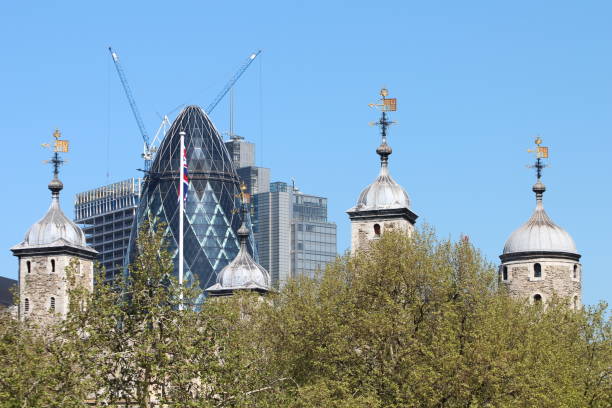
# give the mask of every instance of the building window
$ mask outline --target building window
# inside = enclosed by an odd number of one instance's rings
[[[573,307],[576,311],[578,308],[578,296],[574,296],[573,301]]]
[[[56,266],[55,261],[54,259],[51,259],[51,272],[54,273],[56,268],[54,267]]]
[[[380,236],[381,232],[381,228],[379,224],[374,224],[374,233],[376,236]]]
[[[26,262],[27,269],[27,273],[30,273],[31,271],[31,262],[29,261]]]
[[[574,279],[578,279],[578,265],[575,264],[573,267],[573,277]]]
[[[542,301],[542,296],[540,294],[536,294],[533,296],[534,304],[540,304]]]
[[[502,273],[502,278],[504,281],[508,280],[508,270],[507,266],[503,266]]]
[[[29,312],[30,307],[29,300],[28,298],[25,298],[24,305],[24,310],[25,312]]]
[[[542,271],[541,264],[537,263],[535,264],[534,265],[534,278],[541,278],[542,276]]]
[[[51,297],[50,300],[50,310],[51,312],[55,312],[55,297]]]

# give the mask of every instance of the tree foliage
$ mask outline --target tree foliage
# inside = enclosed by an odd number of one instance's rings
[[[264,298],[248,292],[195,304],[201,294],[196,285],[181,289],[174,278],[171,257],[164,246],[163,228],[144,227],[139,234],[139,251],[127,277],[113,285],[97,284],[93,294],[74,286],[68,319],[44,334],[4,317],[0,329],[0,357],[9,363],[0,366],[0,406],[80,406],[86,397],[103,406],[260,407],[608,407],[612,399],[612,329],[605,304],[574,312],[562,298],[538,307],[510,297],[498,285],[494,269],[469,242],[437,239],[431,230],[423,229],[409,237],[387,232],[366,251],[340,258],[314,279],[300,278]]]

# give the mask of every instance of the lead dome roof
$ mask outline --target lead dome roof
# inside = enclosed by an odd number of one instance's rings
[[[381,157],[381,166],[379,174],[377,178],[361,192],[356,205],[348,211],[350,212],[357,211],[370,211],[394,209],[410,209],[410,198],[406,192],[391,176],[388,167],[388,157],[392,152],[391,147],[387,144],[384,138],[382,144],[378,147],[376,151]]]
[[[568,232],[553,222],[544,209],[542,201],[542,197],[546,187],[539,180],[532,189],[536,194],[536,207],[534,212],[528,221],[512,233],[504,245],[503,255],[509,254],[529,252],[548,252],[557,253],[578,254],[574,241]]]
[[[44,217],[30,227],[21,243],[11,249],[15,250],[24,249],[56,247],[68,246],[84,250],[96,254],[95,250],[87,246],[85,235],[81,229],[71,220],[65,215],[61,209],[59,199],[59,193],[62,189],[63,185],[59,179],[55,178],[49,183],[49,188],[52,192],[52,199],[50,207]]]
[[[205,290],[213,295],[231,294],[234,290],[251,290],[263,293],[270,291],[270,276],[267,270],[257,263],[248,252],[247,245],[247,240],[249,236],[249,230],[243,222],[238,232],[241,244],[240,249],[236,257],[226,266],[221,270],[214,285]]]

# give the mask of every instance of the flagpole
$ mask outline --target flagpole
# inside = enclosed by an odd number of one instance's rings
[[[182,311],[183,307],[182,300],[183,296],[182,292],[183,280],[184,256],[183,250],[184,232],[184,192],[184,166],[183,162],[184,158],[184,142],[185,132],[181,130],[180,135],[179,172],[179,273],[178,280],[181,291],[180,297],[181,299],[180,308]]]

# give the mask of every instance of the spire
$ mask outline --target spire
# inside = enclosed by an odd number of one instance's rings
[[[240,186],[241,191],[239,195],[240,200],[241,204],[241,214],[242,222],[240,227],[237,232],[240,242],[240,252],[247,252],[247,243],[250,231],[246,225],[247,213],[250,200],[250,194],[246,192],[247,188],[246,184],[243,181]]]
[[[381,135],[381,145],[376,149],[376,153],[381,157],[381,173],[385,172],[386,174],[388,163],[388,157],[392,154],[392,150],[387,141],[387,128],[396,122],[388,120],[386,112],[395,111],[397,110],[397,103],[396,98],[387,98],[388,94],[388,90],[386,88],[382,88],[380,92],[381,98],[381,103],[378,104],[372,103],[368,106],[378,108],[381,112],[381,117],[378,121],[369,123],[372,125],[376,125],[380,127]]]
[[[543,208],[542,200],[543,198],[543,194],[546,190],[545,185],[541,181],[542,171],[547,165],[543,163],[543,159],[548,159],[548,147],[544,146],[541,146],[542,140],[539,136],[535,139],[536,149],[528,149],[528,153],[534,153],[536,157],[536,160],[534,164],[527,167],[536,169],[536,174],[537,180],[532,189],[536,195],[536,201],[538,209]]]
[[[45,161],[45,163],[51,163],[53,166],[53,178],[47,187],[51,190],[54,201],[59,199],[59,193],[63,188],[63,183],[59,179],[59,169],[66,161],[60,157],[59,153],[67,153],[69,150],[69,141],[60,139],[61,137],[61,132],[57,128],[52,135],[55,139],[52,146],[53,155],[51,159]],[[46,148],[51,149],[51,145],[48,143],[41,145]]]

